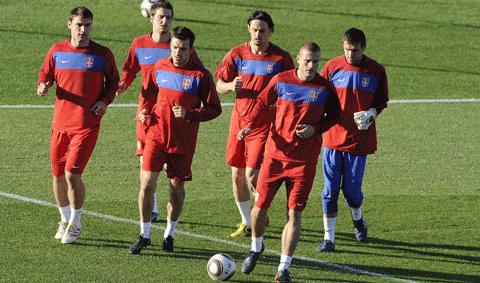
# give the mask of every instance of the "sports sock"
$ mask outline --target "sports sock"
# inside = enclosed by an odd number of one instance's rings
[[[250,216],[251,210],[251,205],[249,199],[248,201],[240,202],[236,202],[236,203],[242,219],[242,223],[246,224],[249,227],[251,227],[251,220]]]
[[[362,217],[362,212],[361,208],[351,208],[351,212],[352,218],[354,221],[357,221],[361,219]]]
[[[332,242],[336,241],[335,240],[335,231],[336,217],[332,218],[327,218],[324,214],[323,218],[324,226],[324,240],[329,240]]]
[[[288,269],[290,265],[292,260],[292,256],[284,255],[282,254],[280,259],[280,263],[277,270],[280,271],[285,270],[283,269]]]
[[[263,244],[263,236],[258,237],[254,237],[252,236],[251,250],[255,252],[260,252]]]
[[[66,223],[69,221],[71,213],[71,210],[70,205],[68,205],[64,207],[58,207],[59,212],[61,217],[61,222]]]
[[[157,192],[155,192],[153,198],[153,207],[152,212],[159,214],[158,213],[158,209],[157,196]]]
[[[171,221],[171,220],[167,218],[167,226],[164,232],[164,238],[167,238],[169,236],[175,237],[176,231],[176,226],[178,222],[178,220],[176,221]]]
[[[148,222],[140,222],[140,234],[141,234],[143,238],[150,238],[151,223],[150,221]]]
[[[76,209],[75,210],[72,206],[71,208],[71,212],[70,217],[68,223],[73,225],[77,227],[81,227],[81,221],[82,208]]]

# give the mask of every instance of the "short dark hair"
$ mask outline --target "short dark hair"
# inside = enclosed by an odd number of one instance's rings
[[[363,47],[367,46],[366,45],[366,38],[364,33],[362,30],[352,27],[346,31],[343,37],[343,41],[345,41],[349,43],[354,45],[359,44]]]
[[[264,22],[267,23],[268,26],[271,32],[275,31],[274,30],[274,25],[273,21],[271,17],[267,12],[261,10],[257,10],[252,13],[252,15],[248,18],[247,22],[249,26],[252,20],[259,20]]]
[[[150,16],[155,14],[157,9],[161,8],[170,10],[172,13],[172,18],[174,14],[173,6],[169,1],[165,0],[158,0],[158,1],[154,3],[151,7],[150,12]]]
[[[307,42],[303,44],[302,44],[299,50],[299,54],[302,50],[306,50],[313,53],[320,52],[321,52],[321,49],[319,45],[314,42]]]
[[[187,40],[188,38],[190,47],[192,49],[195,38],[195,37],[194,33],[191,30],[184,26],[178,26],[174,28],[173,27],[171,34],[171,38],[175,38],[181,40]]]
[[[80,7],[76,7],[71,10],[70,15],[68,19],[70,21],[72,21],[76,16],[80,16],[85,19],[92,19],[93,21],[93,14],[88,8],[81,6]]]

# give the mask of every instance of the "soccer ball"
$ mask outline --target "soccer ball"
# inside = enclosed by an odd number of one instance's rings
[[[150,10],[153,4],[154,4],[160,1],[157,0],[143,0],[140,7],[141,13],[143,16],[149,18],[150,14]]]
[[[229,255],[222,253],[218,253],[220,254],[216,254],[210,258],[207,264],[207,271],[210,277],[215,280],[225,281],[229,279],[234,275],[236,271],[236,267],[234,259]]]

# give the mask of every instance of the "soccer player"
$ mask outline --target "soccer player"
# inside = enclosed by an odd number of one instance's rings
[[[93,13],[85,7],[76,7],[71,12],[66,25],[70,31],[70,38],[56,43],[50,48],[39,73],[38,80],[37,93],[40,97],[46,95],[50,87],[56,82],[56,99],[52,124],[50,153],[53,179],[53,192],[61,218],[55,238],[65,244],[75,243],[81,231],[81,216],[86,190],[81,176],[87,164],[95,146],[99,133],[101,118],[105,114],[107,107],[114,99],[119,77],[113,54],[109,49],[94,42],[90,37],[93,26]]]
[[[141,71],[142,77],[142,87],[141,91],[145,90],[149,71],[152,69],[154,64],[160,59],[166,58],[170,56],[170,31],[174,13],[173,8],[170,2],[162,0],[158,0],[152,6],[150,10],[149,19],[152,24],[152,32],[141,36],[133,40],[128,54],[123,66],[123,71],[116,95],[120,95],[125,92],[135,79],[138,72]],[[141,106],[144,101],[140,93],[136,118],[136,133],[137,137],[136,154],[139,158],[140,162],[140,168],[142,168],[143,160],[143,152],[145,144],[145,138],[148,130],[148,126],[138,121],[138,115],[141,110]],[[152,211],[152,221],[157,223],[158,219],[157,192],[154,192],[154,203]],[[200,60],[194,50],[191,59],[197,61],[201,64]]]
[[[234,48],[227,53],[215,70],[215,75],[217,79],[217,92],[224,94],[232,91],[236,92],[235,106],[232,111],[230,125],[226,157],[226,162],[231,168],[233,191],[234,198],[241,216],[242,222],[237,225],[236,231],[230,234],[231,238],[241,235],[250,236],[251,230],[250,211],[251,213],[250,192],[255,194],[256,181],[263,154],[265,143],[273,114],[263,113],[257,120],[253,132],[243,140],[237,140],[237,132],[246,126],[246,117],[253,108],[256,97],[267,85],[273,76],[280,72],[295,68],[293,61],[289,53],[269,41],[269,37],[274,30],[274,23],[269,14],[263,11],[256,11],[247,19],[247,26],[250,37],[249,41]]]
[[[333,58],[326,63],[321,74],[335,85],[342,111],[337,124],[324,134],[323,157],[324,189],[322,194],[324,233],[324,240],[320,242],[316,252],[333,252],[335,248],[335,227],[338,208],[338,197],[341,189],[351,211],[355,236],[358,241],[365,242],[367,237],[367,226],[361,210],[363,199],[362,184],[368,154],[373,154],[377,148],[375,119],[387,105],[388,99],[388,89],[387,78],[384,67],[364,54],[366,46],[366,39],[363,31],[352,27],[343,35],[343,43],[344,55]]]
[[[167,206],[168,218],[162,248],[164,252],[174,252],[173,240],[176,232],[176,226],[182,210],[185,196],[184,183],[192,180],[191,164],[195,150],[197,134],[200,122],[212,120],[221,114],[221,107],[211,73],[197,62],[190,60],[195,37],[192,31],[185,27],[179,26],[172,30],[170,43],[171,57],[157,61],[147,77],[147,83],[143,102],[139,117],[141,122],[151,124],[146,137],[140,189],[138,200],[140,216],[140,235],[128,251],[133,254],[139,254],[142,249],[150,244],[151,213],[153,202],[153,193],[156,189],[157,179],[165,163],[168,167],[167,174],[169,180],[169,188],[170,198]]]
[[[333,85],[317,73],[320,59],[320,48],[315,42],[309,42],[302,45],[297,56],[298,69],[290,70],[276,75],[258,97],[255,107],[247,120],[246,127],[239,131],[238,136],[240,140],[245,139],[252,131],[261,112],[265,113],[270,107],[275,106],[275,118],[266,143],[263,163],[260,169],[257,186],[258,198],[252,211],[252,239],[250,252],[245,256],[242,267],[242,272],[248,274],[252,272],[260,255],[264,250],[263,237],[265,230],[268,210],[273,199],[281,185],[285,182],[287,199],[288,215],[287,223],[284,228],[281,241],[281,256],[278,271],[275,277],[276,282],[291,282],[288,269],[290,265],[294,251],[299,240],[301,228],[301,214],[307,204],[307,200],[311,189],[316,171],[316,165],[322,142],[321,134],[335,123],[340,113],[340,107]]]

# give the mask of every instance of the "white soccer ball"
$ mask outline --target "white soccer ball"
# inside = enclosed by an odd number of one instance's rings
[[[225,281],[229,279],[234,275],[236,271],[236,267],[234,259],[229,255],[222,253],[218,253],[220,254],[216,254],[210,258],[207,264],[207,271],[210,277],[215,280]]]
[[[143,0],[140,7],[141,12],[142,16],[149,18],[150,14],[150,10],[153,4],[157,3],[159,1],[157,0]]]

